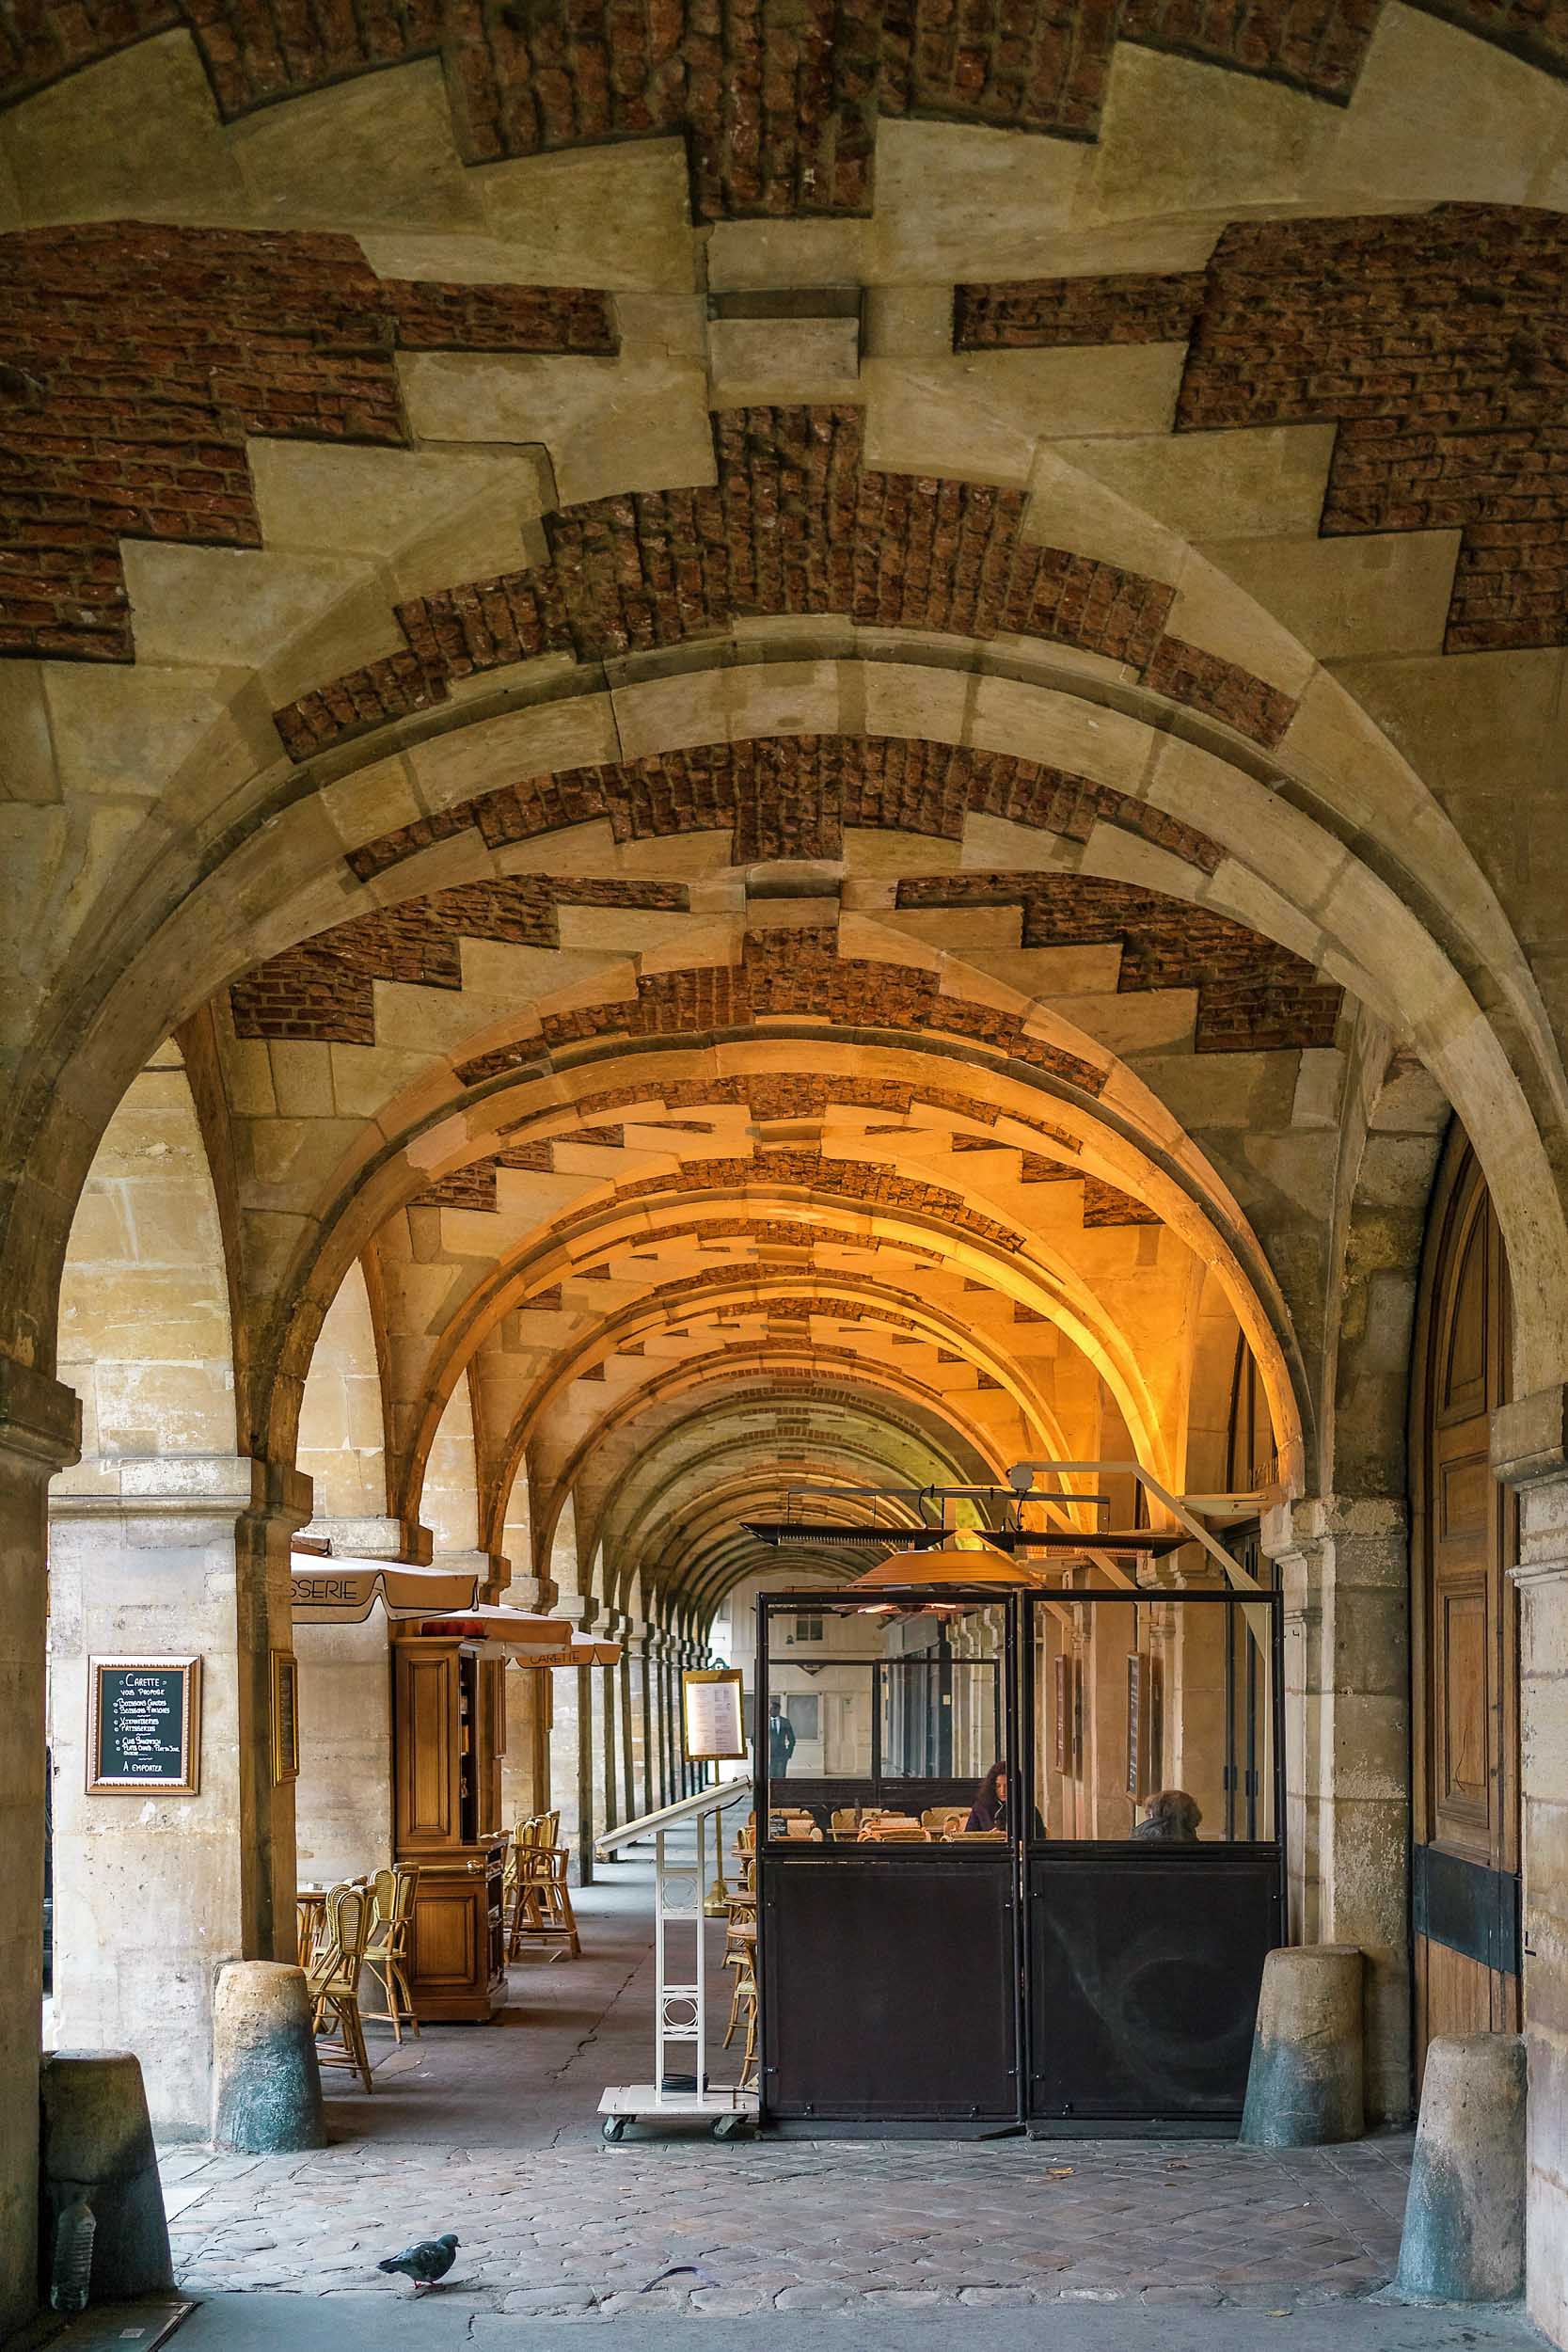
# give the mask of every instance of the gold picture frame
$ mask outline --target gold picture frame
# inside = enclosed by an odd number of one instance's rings
[[[88,1658],[88,1725],[86,1788],[87,1794],[198,1794],[200,1760],[200,1656],[157,1657],[118,1655]]]
[[[274,1786],[298,1779],[300,1769],[298,1702],[298,1661],[295,1653],[275,1649],[270,1653],[272,1773]]]
[[[744,1729],[742,1697],[743,1676],[740,1669],[684,1670],[682,1677],[682,1734],[686,1756],[689,1761],[745,1760],[748,1755]]]

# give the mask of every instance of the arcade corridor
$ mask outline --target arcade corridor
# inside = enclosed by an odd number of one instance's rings
[[[1416,2318],[1380,2305],[1414,2126],[1487,2181],[1447,2201],[1445,2294],[1485,2280],[1568,2347],[1568,19],[1558,0],[0,0],[0,2342],[113,2267],[66,2115],[113,2085],[123,2151],[163,2145],[183,2275],[309,2347],[361,2291],[382,2352],[574,2327],[837,2330],[855,2352],[902,2327],[1167,2351],[1416,2349]],[[597,2089],[649,2066],[646,1868],[594,1851],[751,1755],[752,1823],[724,1926],[760,2142],[599,2143]],[[367,2237],[434,2228],[467,2217],[463,2276],[417,2312],[366,2273]],[[370,1993],[424,2030],[355,2093],[317,2058],[357,2065]],[[667,1975],[659,2089],[705,2100],[687,1987]],[[1493,2343],[1503,2321],[1439,2318],[1420,2344]]]

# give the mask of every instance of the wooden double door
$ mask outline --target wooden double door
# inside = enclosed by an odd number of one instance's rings
[[[1511,1318],[1507,1264],[1495,1213],[1470,1148],[1456,1129],[1440,1168],[1430,1221],[1417,1333],[1412,1423],[1415,1677],[1413,1910],[1418,2068],[1434,2035],[1515,2030],[1520,2022],[1519,1915],[1518,1609],[1509,1569],[1516,1556],[1515,1505],[1490,1474],[1490,1416],[1508,1397]]]

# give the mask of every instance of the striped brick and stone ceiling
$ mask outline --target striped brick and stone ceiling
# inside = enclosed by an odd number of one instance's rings
[[[465,158],[473,164],[663,134],[687,139],[694,218],[856,215],[870,209],[878,120],[920,117],[1079,140],[1096,135],[1117,43],[1124,40],[1266,79],[1342,105],[1352,97],[1381,12],[1380,0],[1327,0],[1310,9],[1269,0],[1202,12],[1172,0],[1085,0],[1032,12],[988,0],[958,9],[945,0],[638,0],[631,7],[593,0],[566,8],[481,0],[394,0],[391,6],[286,6],[279,0],[5,0],[0,24],[5,97],[15,100],[132,42],[180,27],[190,33],[224,119],[421,57],[440,58]],[[1558,10],[1521,0],[1446,0],[1431,12],[1554,72],[1568,71],[1568,35]]]
[[[178,775],[198,865],[227,825],[321,813],[297,875],[299,914],[246,946],[200,1020],[231,1132],[247,1269],[340,1224],[374,1279],[399,1506],[411,1518],[443,1405],[467,1382],[492,1544],[517,1465],[611,1486],[721,1436],[737,1477],[853,1426],[858,1455],[973,1477],[1058,1433],[1131,1429],[1224,1248],[1251,1232],[1298,1267],[1327,1104],[1354,1059],[1362,965],[1306,880],[1291,904],[1237,831],[1230,791],[1270,795],[1267,824],[1333,808],[1367,711],[1406,750],[1419,662],[1497,711],[1568,633],[1568,275],[1560,203],[1561,10],[1513,0],[1259,0],[1204,16],[1164,0],[1076,0],[1027,10],[922,1],[394,1],[384,7],[268,0],[0,0],[0,161],[22,193],[0,251],[0,657],[40,688],[72,773],[111,804],[144,733]],[[1401,145],[1401,86],[1422,120],[1464,120],[1465,173],[1424,180]],[[278,1291],[255,1356],[294,1370],[312,1312]],[[1008,720],[1014,684],[1058,719]]]

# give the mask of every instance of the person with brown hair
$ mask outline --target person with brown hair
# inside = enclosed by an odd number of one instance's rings
[[[1145,1800],[1145,1818],[1132,1832],[1135,1839],[1152,1842],[1197,1842],[1197,1833],[1202,1815],[1196,1801],[1185,1790],[1174,1788],[1156,1791]]]

